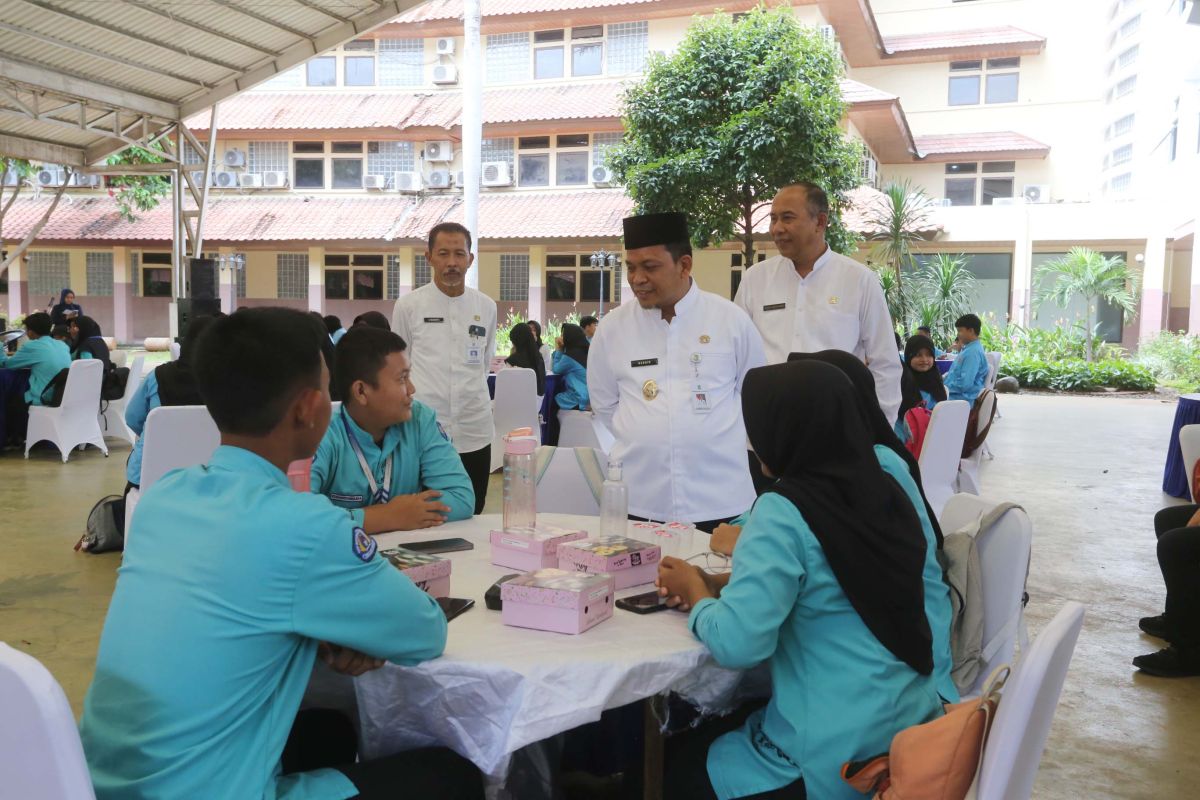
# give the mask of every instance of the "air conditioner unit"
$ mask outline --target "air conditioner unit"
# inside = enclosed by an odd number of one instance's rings
[[[436,53],[439,55],[453,55],[455,52],[455,47],[456,43],[454,37],[440,37],[436,39]]]
[[[380,175],[368,175],[364,177],[364,188],[369,189],[377,189],[381,190],[386,188],[387,182],[387,177]]]
[[[416,172],[394,172],[392,176],[392,186],[395,191],[404,192],[415,192],[420,191],[423,187],[423,182],[421,174]]]
[[[593,185],[603,187],[610,186],[613,182],[614,176],[611,170],[604,166],[595,166],[591,172],[591,178]]]
[[[486,187],[511,186],[513,182],[509,163],[505,161],[498,162],[486,162],[482,163],[481,178],[482,185]]]
[[[432,81],[436,84],[449,85],[457,84],[458,80],[456,66],[449,64],[438,64],[433,67]]]
[[[102,176],[95,174],[76,173],[72,175],[71,185],[83,188],[96,188],[102,186],[103,182]]]
[[[943,207],[948,207],[953,206],[953,201],[949,198],[942,198],[937,204]]]
[[[427,183],[429,187],[438,189],[449,188],[451,184],[451,171],[443,169],[439,169],[430,171]]]
[[[20,182],[19,174],[15,168],[7,168],[0,164],[0,169],[3,169],[3,186],[17,186]]]
[[[225,151],[223,158],[223,164],[227,167],[243,167],[246,163],[246,158],[245,153],[235,148]]]
[[[203,171],[191,171],[190,174],[192,184],[196,190],[200,190],[205,184]]]
[[[1031,203],[1050,203],[1050,185],[1030,185],[1028,184],[1023,186],[1022,195],[1026,202]]]
[[[268,171],[263,174],[263,185],[268,188],[287,188],[289,181],[289,177],[287,171]]]
[[[454,157],[453,146],[451,141],[426,141],[424,148],[424,157],[426,161],[435,162],[447,162],[452,161]]]
[[[836,32],[834,26],[826,24],[818,26],[818,31],[822,38],[831,42],[836,42]]]
[[[263,177],[259,174],[241,174],[239,177],[239,186],[247,188],[259,188],[263,186]]]
[[[454,180],[455,186],[462,188],[465,184],[465,171],[460,170],[455,173]]]
[[[992,205],[997,206],[1011,206],[1025,203],[1024,198],[1008,197],[997,197],[992,199]]]
[[[39,186],[58,186],[63,184],[64,180],[64,174],[60,169],[54,168],[42,168],[36,175],[36,181]]]
[[[238,184],[238,177],[236,173],[225,171],[220,171],[212,173],[212,185],[219,188],[236,188]]]

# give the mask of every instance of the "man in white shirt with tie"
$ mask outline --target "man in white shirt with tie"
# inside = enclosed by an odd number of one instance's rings
[[[746,459],[740,391],[747,370],[765,364],[761,338],[747,315],[728,300],[700,290],[691,277],[692,256],[685,215],[667,212],[624,219],[627,278],[638,302],[623,304],[605,316],[605,328],[598,329],[588,356],[588,389],[594,413],[616,436],[609,458],[622,462],[631,516],[659,521],[688,521],[707,531],[748,509],[756,498]]]
[[[431,282],[396,300],[392,317],[392,330],[405,341],[411,354],[411,377],[421,401],[436,411],[437,420],[453,444],[473,485],[475,497],[474,514],[481,513],[486,499],[491,463],[491,448],[494,432],[491,404],[487,383],[488,368],[494,355],[497,311],[494,299],[465,285],[466,274],[474,260],[469,230],[457,223],[442,223],[431,229],[426,256],[432,272]]]

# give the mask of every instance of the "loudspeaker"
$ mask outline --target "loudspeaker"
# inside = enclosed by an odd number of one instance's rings
[[[178,321],[177,328],[178,334],[177,341],[182,342],[188,334],[188,328],[192,319],[201,316],[213,316],[221,311],[219,299],[178,298],[176,302]]]
[[[218,262],[213,259],[203,259],[191,258],[189,264],[189,296],[196,300],[212,300],[219,299],[218,282]]]

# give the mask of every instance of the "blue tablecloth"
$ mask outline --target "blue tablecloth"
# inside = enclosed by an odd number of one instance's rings
[[[1179,432],[1183,426],[1191,424],[1200,424],[1200,394],[1180,395],[1170,438],[1162,488],[1163,492],[1175,497],[1187,500],[1191,500],[1190,485],[1191,477],[1187,473],[1183,460],[1179,437]]]
[[[947,374],[954,362],[954,360],[937,359],[935,363],[939,372],[943,375]]]
[[[558,407],[554,400],[558,390],[559,377],[555,374],[551,373],[545,376],[545,391],[539,411],[542,420],[541,431],[541,440],[544,445],[556,445],[559,434]],[[489,394],[494,398],[495,386],[495,373],[488,375]]]
[[[0,368],[0,447],[8,442],[11,436],[23,432],[25,427],[25,420],[19,419],[9,419],[8,412],[10,407],[18,407],[14,399],[23,396],[28,389],[29,383],[29,370]]]

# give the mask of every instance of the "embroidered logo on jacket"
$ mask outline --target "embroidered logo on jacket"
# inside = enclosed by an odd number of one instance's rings
[[[353,552],[355,556],[364,562],[369,562],[376,554],[378,547],[377,542],[360,527],[353,528],[352,542]]]

